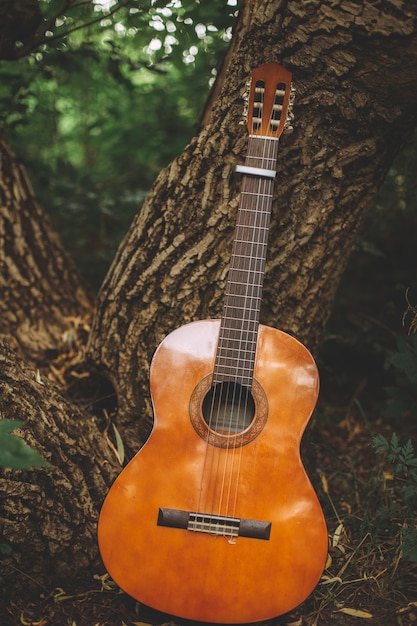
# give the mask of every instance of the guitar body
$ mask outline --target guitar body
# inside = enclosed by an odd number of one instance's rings
[[[319,382],[316,366],[309,352],[295,339],[280,331],[260,325],[254,370],[254,416],[250,425],[239,433],[211,432],[204,419],[202,405],[214,366],[220,322],[215,319],[192,323],[177,329],[165,338],[156,351],[151,365],[150,382],[154,411],[154,428],[147,442],[115,481],[103,505],[98,528],[100,551],[108,572],[120,587],[144,604],[167,613],[202,622],[233,623],[261,621],[287,612],[303,601],[318,583],[327,556],[327,533],[323,514],[300,458],[300,441],[317,399]],[[183,524],[183,516],[194,511],[215,515],[217,519],[244,520],[249,529],[243,536],[219,532],[210,532],[204,525],[186,529]],[[251,531],[251,520],[259,523],[259,530]]]

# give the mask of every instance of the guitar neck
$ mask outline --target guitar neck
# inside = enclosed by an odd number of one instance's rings
[[[240,170],[245,174],[242,181],[240,201],[222,317],[213,378],[214,383],[233,381],[251,388],[253,377],[262,293],[273,192],[274,178],[276,167],[278,147],[278,139],[260,136],[250,136],[245,164]]]

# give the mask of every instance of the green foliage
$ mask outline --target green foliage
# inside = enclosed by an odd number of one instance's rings
[[[0,420],[0,467],[18,470],[32,469],[38,467],[51,467],[49,463],[35,450],[26,444],[23,439],[12,432],[22,426],[23,422],[16,420]],[[0,555],[9,555],[12,551],[12,547],[7,542],[0,542]]]
[[[386,360],[386,368],[393,368],[395,373],[394,384],[385,388],[389,398],[386,408],[384,412],[387,417],[391,417],[401,421],[406,418],[415,417],[415,408],[417,405],[417,335],[412,335],[406,338],[401,336],[397,338],[397,350],[388,356]]]
[[[35,467],[45,466],[49,467],[50,465],[38,452],[27,445],[22,438],[12,433],[12,431],[19,428],[23,422],[15,420],[0,420],[0,467],[4,468],[19,469],[31,469]]]
[[[43,44],[31,50],[27,41],[28,54],[17,61],[0,61],[0,127],[25,165],[40,203],[50,215],[54,224],[88,281],[98,287],[121,239],[160,170],[181,152],[195,131],[195,122],[204,103],[219,60],[228,46],[236,2],[224,0],[214,3],[191,1],[171,1],[71,3],[66,6],[60,1],[43,0],[40,7],[49,23]]]
[[[415,513],[417,502],[417,460],[412,442],[408,440],[402,444],[394,432],[389,440],[380,433],[371,440],[379,461],[379,484],[383,505],[378,508],[374,516],[373,525],[374,529],[383,529],[391,533],[397,541],[400,548],[401,559],[417,563],[417,530],[415,526]],[[387,488],[387,482],[392,484]]]
[[[415,484],[415,495],[417,495],[417,459],[414,455],[414,448],[410,438],[405,444],[401,445],[398,438],[397,434],[393,433],[389,441],[381,433],[372,439],[372,443],[375,450],[379,455],[386,455],[387,462],[393,465],[394,472],[394,476],[400,476],[411,477]]]

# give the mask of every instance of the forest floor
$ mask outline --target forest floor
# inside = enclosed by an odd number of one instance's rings
[[[417,441],[417,426],[409,421],[388,420],[383,414],[382,383],[378,378],[383,368],[370,378],[363,374],[369,364],[354,371],[348,381],[336,381],[335,373],[325,374],[319,403],[303,442],[302,450],[304,463],[321,502],[327,522],[329,537],[329,554],[325,570],[317,587],[308,599],[292,612],[268,622],[268,626],[350,626],[364,624],[387,626],[417,626],[417,539],[415,502],[417,498],[417,486],[405,466],[399,467],[400,459],[409,464],[408,470],[416,465],[413,449],[406,446],[407,439]],[[47,588],[0,608],[0,626],[129,626],[150,625],[191,626],[195,623],[171,617],[142,606],[117,588],[102,568],[95,576],[78,581],[75,589]],[[392,445],[387,452],[377,452],[372,438],[382,435]]]

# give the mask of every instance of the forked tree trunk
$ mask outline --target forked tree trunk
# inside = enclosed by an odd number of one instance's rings
[[[275,59],[292,71],[296,94],[294,133],[281,139],[262,314],[263,322],[294,334],[313,351],[317,349],[351,246],[392,160],[414,127],[417,101],[417,43],[416,32],[417,6],[410,3],[380,2],[378,11],[372,2],[283,2],[279,0],[259,0],[243,2],[231,48],[203,117],[204,126],[183,153],[161,173],[143,209],[135,219],[106,278],[99,295],[89,349],[94,362],[105,368],[119,394],[119,424],[127,443],[134,449],[146,438],[152,423],[147,379],[151,354],[165,334],[190,320],[220,316],[238,199],[239,177],[233,174],[235,164],[243,162],[248,134],[239,123],[243,108],[242,93],[252,68]]]
[[[77,318],[90,314],[93,306],[79,277],[72,260],[65,252],[57,236],[52,230],[48,220],[37,203],[24,171],[5,141],[0,138],[0,337],[9,341],[28,359],[40,363],[51,358],[52,353],[59,353],[70,340]]]
[[[90,357],[111,378],[119,397],[119,428],[130,451],[136,450],[150,430],[151,412],[147,380],[151,354],[165,333],[188,321],[220,315],[240,184],[232,170],[245,156],[247,136],[239,121],[242,109],[242,91],[253,67],[277,59],[293,72],[297,93],[295,133],[282,139],[264,295],[262,321],[295,334],[316,351],[352,243],[390,163],[414,127],[417,101],[417,5],[412,2],[381,0],[377,8],[373,2],[248,0],[242,3],[232,47],[219,76],[216,97],[209,101],[201,131],[179,157],[161,173],[145,205],[133,222],[99,294],[89,346]],[[95,526],[102,497],[117,469],[93,417],[75,408],[58,387],[37,376],[34,367],[25,365],[8,349],[0,348],[1,415],[25,420],[24,437],[43,452],[54,467],[35,472],[4,472],[0,492],[0,528],[14,549],[1,566],[0,575],[8,588],[20,593],[30,578],[55,587],[64,577],[74,577],[97,564]],[[85,293],[68,259],[47,227],[20,172],[15,173],[10,153],[3,147],[1,223],[4,229],[1,252],[2,269],[1,333],[31,360],[43,361],[48,350],[60,349],[69,316],[82,315],[88,309]]]

